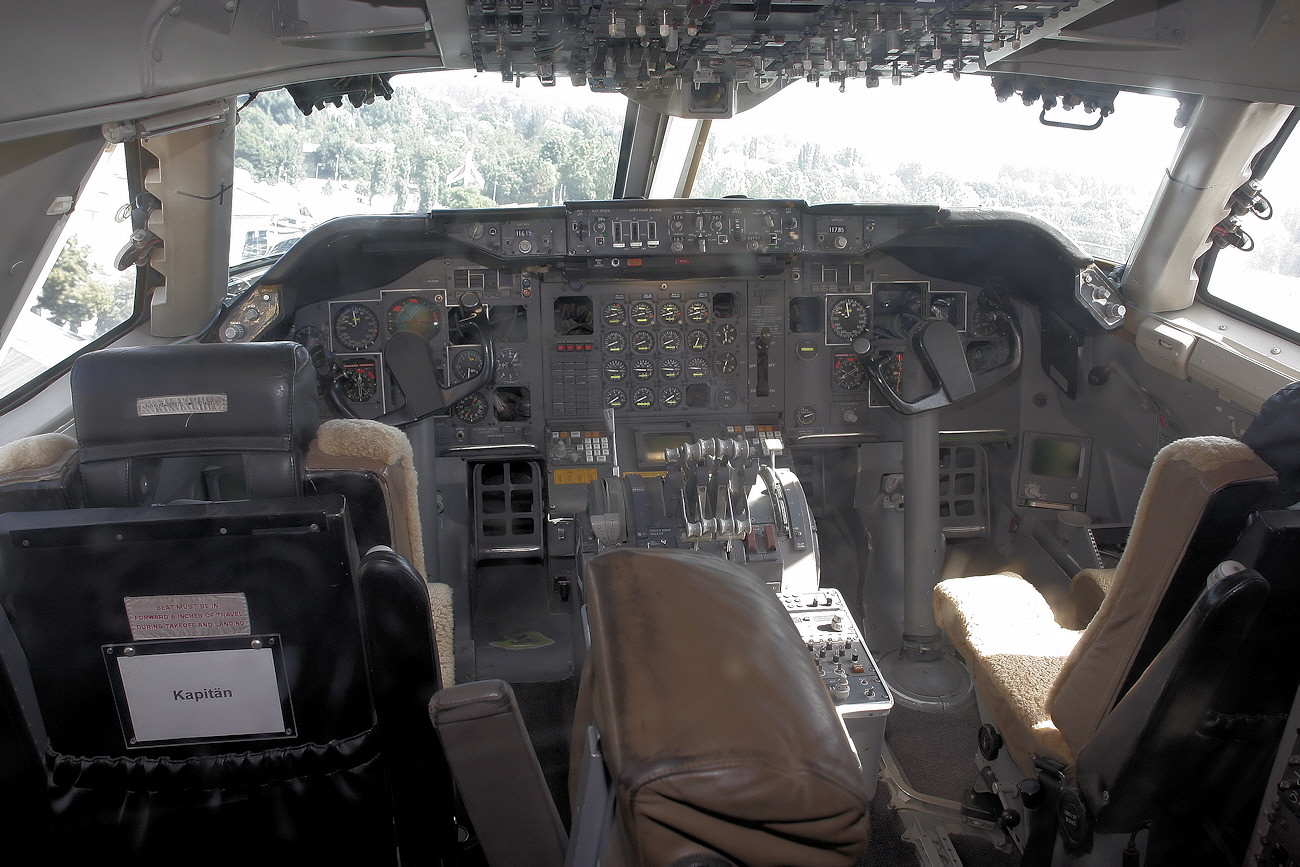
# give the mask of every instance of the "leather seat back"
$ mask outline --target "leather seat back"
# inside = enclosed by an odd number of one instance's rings
[[[292,342],[232,346],[220,344],[177,345],[115,348],[87,354],[73,365],[71,383],[79,449],[80,484],[86,506],[127,506],[190,500],[226,500],[292,496],[301,493],[304,455],[318,425],[316,376],[305,348]]]
[[[855,865],[867,843],[869,798],[853,750],[827,691],[788,614],[768,588],[750,574],[726,562],[685,552],[615,549],[589,561],[586,576],[592,643],[583,671],[575,719],[570,791],[575,792],[589,724],[597,730],[618,806],[606,864],[674,864],[684,859],[722,856],[750,865]]]
[[[135,508],[64,510],[0,515],[1,629],[11,629],[20,651],[2,660],[12,681],[28,677],[36,700],[21,707],[48,774],[48,836],[31,833],[38,848],[56,862],[171,860],[181,851],[187,863],[226,864],[249,857],[346,863],[430,863],[453,844],[451,784],[425,709],[439,682],[423,581],[391,552],[373,551],[359,567],[344,502],[335,497]]]

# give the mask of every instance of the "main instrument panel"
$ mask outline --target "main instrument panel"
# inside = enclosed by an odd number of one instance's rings
[[[698,435],[775,430],[788,440],[878,438],[899,420],[881,386],[898,389],[912,332],[923,321],[942,319],[958,334],[973,375],[1006,363],[1018,341],[1007,281],[985,262],[976,267],[988,221],[965,228],[927,207],[805,206],[797,201],[690,200],[585,203],[564,207],[367,218],[359,231],[338,220],[308,235],[257,286],[234,300],[209,339],[235,341],[289,338],[317,349],[338,371],[347,412],[401,423],[412,420],[413,407],[434,407],[439,454],[544,454],[554,467],[591,470],[623,460],[627,468],[654,471],[665,449]],[[1056,285],[1035,287],[1071,303],[1075,282],[1100,275],[1077,250],[1063,248],[1039,224],[1011,217],[1001,230],[1066,264],[1053,272]],[[350,267],[362,275],[356,286],[320,278],[343,268],[320,266],[320,256],[342,256],[339,235],[360,236]],[[378,282],[355,258],[374,260],[374,274],[389,269],[396,250],[410,262]]]

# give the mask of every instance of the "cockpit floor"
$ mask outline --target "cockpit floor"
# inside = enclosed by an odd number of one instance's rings
[[[980,720],[975,704],[942,713],[930,713],[914,710],[896,703],[890,712],[884,738],[911,789],[923,795],[960,803],[964,791],[974,784],[978,770],[975,758]],[[883,836],[896,837],[901,834],[902,824],[897,815],[888,810],[889,789],[881,783],[873,809],[872,838],[867,864],[876,866],[920,864],[913,848],[904,842],[909,859],[877,850]],[[1012,867],[1020,860],[1014,852],[1000,852],[987,840],[974,836],[952,835],[951,841],[961,860],[962,867]],[[883,824],[879,815],[882,799],[893,824]]]
[[[896,702],[889,715],[885,733],[886,740],[913,788],[924,794],[960,802],[963,791],[972,785],[978,770],[975,761],[979,715],[974,703],[958,710],[941,713],[929,713],[911,709]]]

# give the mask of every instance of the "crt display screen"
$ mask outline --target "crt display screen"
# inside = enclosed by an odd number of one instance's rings
[[[1052,478],[1073,479],[1079,476],[1082,450],[1080,442],[1046,439],[1035,439],[1032,448],[1030,469],[1033,474]]]

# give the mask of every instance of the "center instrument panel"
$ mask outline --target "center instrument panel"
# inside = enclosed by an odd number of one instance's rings
[[[544,455],[554,470],[576,469],[575,483],[620,460],[624,471],[662,467],[663,451],[687,438],[751,431],[778,431],[788,440],[872,436],[898,420],[867,370],[874,364],[888,377],[900,376],[910,328],[925,319],[945,318],[960,334],[972,372],[998,366],[1009,356],[1009,329],[1017,328],[1002,281],[962,282],[959,270],[930,268],[909,253],[935,232],[940,260],[948,246],[967,258],[978,244],[962,242],[962,229],[943,225],[939,209],[920,206],[807,206],[799,202],[731,199],[585,203],[556,208],[453,212],[365,219],[356,255],[382,261],[386,250],[426,250],[394,279],[370,289],[322,280],[313,258],[337,253],[347,220],[326,224],[304,238],[257,286],[231,302],[209,338],[228,342],[287,338],[324,349],[342,369],[345,398],[355,415],[402,423],[410,388],[451,398],[434,415],[439,453]],[[427,344],[430,371],[424,376],[398,375],[389,347],[403,331],[417,335]],[[492,367],[490,379],[463,395],[455,388],[483,372]],[[1078,268],[1072,263],[1055,291],[1068,298]],[[463,326],[473,318],[487,322],[490,342]]]

